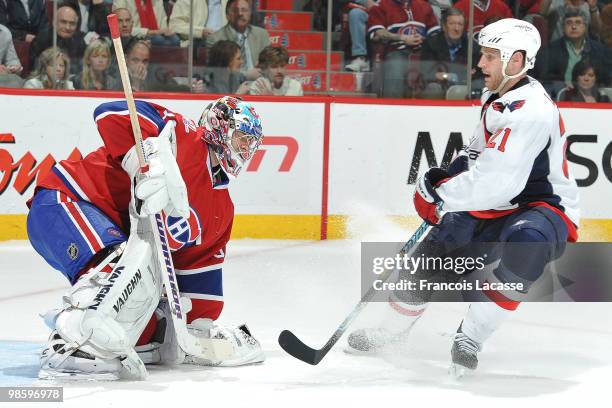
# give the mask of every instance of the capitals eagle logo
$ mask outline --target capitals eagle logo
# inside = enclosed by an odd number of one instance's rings
[[[519,109],[523,107],[525,103],[525,100],[517,100],[509,103],[501,102],[494,102],[493,101],[492,106],[494,110],[500,112],[504,112],[507,107],[511,113],[512,112]]]

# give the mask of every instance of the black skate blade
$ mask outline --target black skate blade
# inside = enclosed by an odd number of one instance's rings
[[[305,344],[291,332],[288,330],[283,330],[280,334],[278,340],[279,344],[283,350],[295,358],[312,365],[316,365],[320,362],[324,355],[324,354],[317,350],[310,347]]]

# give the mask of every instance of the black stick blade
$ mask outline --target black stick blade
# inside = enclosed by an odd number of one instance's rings
[[[306,345],[289,330],[283,330],[280,334],[278,340],[280,347],[289,354],[297,359],[312,365],[316,365],[322,360],[321,352]]]

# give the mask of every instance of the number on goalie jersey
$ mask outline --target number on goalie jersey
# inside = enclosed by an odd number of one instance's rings
[[[59,270],[74,284],[80,275],[99,259],[107,249],[127,239],[130,228],[128,210],[131,198],[131,179],[121,165],[122,158],[134,144],[129,115],[125,101],[104,103],[94,110],[94,121],[105,145],[80,160],[58,162],[46,177],[38,182],[35,195],[30,203],[31,209],[28,220],[28,228],[32,245],[54,268]],[[218,135],[175,112],[150,102],[135,101],[143,139],[157,137],[168,121],[175,121],[175,153],[178,166],[186,185],[190,211],[189,219],[164,215],[168,240],[172,250],[179,288],[182,295],[191,299],[192,309],[188,315],[188,322],[201,318],[217,319],[223,307],[222,269],[233,220],[233,204],[227,189],[229,182],[222,151],[219,156],[221,164],[214,166],[211,159]],[[227,171],[236,173],[240,168],[233,163],[234,167],[228,167]],[[261,129],[257,115],[252,110],[257,125],[261,136]]]

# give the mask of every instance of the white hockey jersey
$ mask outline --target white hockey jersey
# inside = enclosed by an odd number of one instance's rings
[[[448,168],[453,177],[438,187],[436,191],[443,200],[445,212],[468,211],[478,218],[492,218],[506,214],[520,207],[530,205],[543,205],[552,208],[566,220],[578,226],[580,217],[578,189],[575,181],[569,171],[565,155],[567,143],[563,121],[559,111],[539,82],[527,76],[501,97],[488,91],[483,92],[481,119],[468,144]]]

